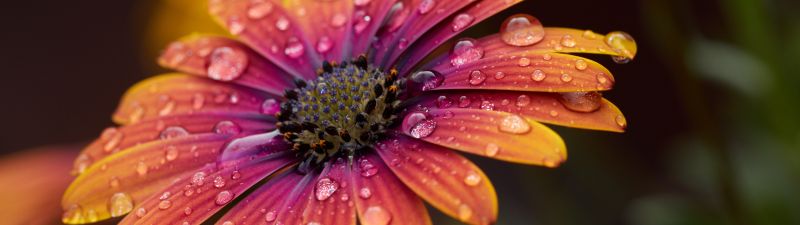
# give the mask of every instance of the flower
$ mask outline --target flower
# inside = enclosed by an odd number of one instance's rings
[[[84,223],[125,216],[121,224],[200,224],[218,214],[218,224],[355,224],[357,219],[363,224],[431,224],[422,199],[448,215],[470,224],[494,224],[498,211],[495,190],[482,170],[454,150],[512,162],[556,167],[566,159],[566,150],[561,137],[539,122],[572,127],[622,132],[627,124],[619,110],[599,93],[610,89],[614,82],[610,72],[595,61],[563,53],[591,53],[612,55],[619,63],[632,59],[637,49],[631,37],[621,31],[602,35],[589,31],[561,28],[544,28],[535,17],[517,14],[504,22],[500,33],[477,39],[458,39],[448,51],[436,51],[444,43],[471,26],[520,1],[509,0],[445,1],[313,0],[301,1],[254,0],[211,0],[210,11],[237,39],[195,34],[170,44],[158,62],[180,73],[157,76],[137,84],[127,92],[113,118],[120,126],[106,129],[98,140],[89,145],[75,162],[76,178],[63,197],[65,223]]]

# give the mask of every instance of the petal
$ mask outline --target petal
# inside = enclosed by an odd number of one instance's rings
[[[416,117],[420,117],[420,113],[409,113],[403,123],[404,133],[412,137],[417,136],[422,140],[442,146],[466,152],[502,160],[519,163],[554,167],[566,160],[566,148],[563,141],[558,134],[531,118],[509,113],[484,110],[452,108],[454,109],[431,109],[428,115],[422,115],[426,125],[432,125],[422,128],[433,133],[415,133],[405,125],[417,128],[423,123],[413,124],[407,123]]]
[[[159,140],[163,137],[167,137],[171,135],[192,134],[217,132],[238,133],[247,133],[262,132],[274,129],[274,122],[265,118],[257,116],[237,114],[226,115],[192,114],[188,115],[166,116],[129,125],[118,127],[110,127],[104,130],[100,137],[86,147],[74,162],[74,173],[78,174],[83,172],[87,167],[100,160],[115,153],[143,143]]]
[[[243,199],[230,210],[219,220],[218,224],[229,221],[235,224],[261,224],[265,222],[268,224],[273,224],[277,218],[278,208],[288,199],[295,188],[301,186],[305,187],[309,181],[303,182],[304,175],[292,171],[288,171],[278,175],[266,182],[263,186],[259,187],[254,191]]]
[[[506,1],[488,0],[481,0],[462,9],[456,15],[452,15],[434,28],[420,37],[406,52],[398,51],[393,52],[392,56],[387,65],[394,65],[401,53],[403,53],[403,60],[396,64],[401,73],[399,74],[405,74],[435,49],[451,38],[457,35],[467,28],[454,31],[452,28],[452,21],[454,21],[456,16],[462,14],[474,16],[474,21],[468,25],[470,27],[497,13],[522,1],[523,0],[510,0]]]
[[[523,51],[545,53],[549,52],[572,53],[580,53],[599,54],[622,57],[633,59],[637,52],[637,47],[635,42],[631,37],[623,38],[618,38],[624,33],[618,32],[612,32],[606,35],[598,34],[589,30],[582,30],[567,28],[546,27],[543,40],[534,45],[523,47],[512,46],[504,43],[499,35],[491,35],[480,39],[481,46],[484,48],[486,56],[491,56],[518,52]],[[566,37],[574,42],[574,45],[566,45],[562,44]],[[609,41],[609,36],[618,41]]]
[[[352,198],[355,198],[353,190],[348,187],[349,177],[345,176],[348,170],[349,164],[344,160],[340,158],[334,163],[329,163],[321,174],[311,186],[314,186],[312,193],[308,198],[305,207],[302,207],[303,211],[303,222],[300,224],[324,224],[347,225],[356,225],[356,220],[355,207],[352,207],[354,203]]]
[[[360,1],[367,3],[362,5],[356,5],[350,23],[352,23],[353,28],[352,49],[352,55],[356,55],[367,54],[369,48],[373,42],[376,34],[381,26],[386,22],[386,17],[390,15],[390,11],[398,0],[383,0],[381,1]]]
[[[150,142],[138,145],[105,158],[88,168],[84,173],[77,177],[66,191],[62,200],[62,205],[69,215],[73,211],[80,215],[64,221],[71,224],[92,222],[106,219],[112,216],[109,207],[115,194],[119,194],[129,200],[117,203],[137,204],[175,181],[174,179],[184,176],[189,172],[197,169],[210,162],[214,162],[221,147],[232,135],[207,133]],[[127,210],[115,211],[113,216],[121,216],[131,208]]]
[[[589,104],[596,105],[596,110],[588,112],[571,109],[565,104],[570,102],[559,93],[520,92],[504,91],[488,91],[472,90],[470,91],[452,91],[436,93],[430,93],[422,97],[420,101],[416,103],[430,108],[464,108],[479,109],[489,107],[496,111],[518,114],[541,122],[570,127],[617,132],[623,132],[625,127],[624,118],[621,111],[609,101],[603,98],[591,100]]]
[[[133,213],[122,220],[119,224],[180,224],[185,221],[191,224],[201,224],[229,203],[233,202],[238,196],[243,194],[254,185],[266,177],[295,162],[295,157],[290,154],[283,154],[279,153],[267,157],[241,162],[236,166],[232,166],[219,169],[212,165],[200,170],[195,173],[186,175],[168,187],[160,194],[153,195],[138,205]],[[204,181],[198,182],[198,173],[202,173]]]
[[[482,89],[523,91],[556,92],[599,91],[609,90],[613,86],[614,80],[610,72],[599,63],[577,56],[554,53],[516,52],[514,53],[491,56],[457,67],[453,66],[448,62],[434,68],[433,70],[440,72],[444,78],[442,85],[430,90],[457,89]]]
[[[347,175],[352,179],[352,186],[354,193],[359,196],[354,198],[359,218],[360,224],[367,225],[385,225],[389,224],[400,225],[432,225],[427,210],[420,199],[394,174],[390,170],[380,157],[373,153],[368,153],[358,158],[353,164],[351,173]]]
[[[129,89],[125,94],[113,117],[114,121],[121,124],[129,124],[169,115],[177,115],[198,113],[227,115],[245,113],[255,115],[260,114],[267,100],[275,101],[274,96],[252,89],[236,85],[227,84],[183,74],[170,74],[153,77],[140,82]],[[263,115],[268,118],[273,115]]]
[[[310,79],[316,76],[315,69],[321,62],[316,54],[309,54],[313,49],[311,40],[307,39],[302,27],[298,25],[295,17],[283,7],[285,1],[275,0],[209,0],[209,10],[218,22],[228,29],[232,34],[238,36],[242,41],[281,68],[297,77]]]
[[[456,20],[445,21],[443,20],[461,9],[472,3],[472,1],[443,1],[421,0],[404,0],[402,6],[392,16],[383,30],[377,35],[378,45],[375,49],[376,62],[383,68],[387,68],[396,56],[403,52],[406,48],[435,25],[441,22],[456,24]],[[457,29],[454,24],[445,28],[458,32],[463,31],[468,26],[473,24],[474,20],[474,16],[467,14],[463,14],[458,21],[464,24],[459,24]]]
[[[298,24],[304,32],[307,38],[312,43],[313,51],[308,51],[319,56],[316,57],[331,61],[339,62],[349,59],[351,45],[352,31],[352,22],[350,18],[353,13],[355,7],[352,0],[323,1],[315,0],[296,0],[294,1],[288,1],[287,11],[295,13],[294,17]]]
[[[293,87],[292,76],[287,73],[245,45],[237,41],[223,37],[207,35],[201,35],[193,34],[171,43],[158,59],[159,65],[185,73],[238,84],[267,92],[276,95],[282,95],[285,88]]]
[[[390,168],[404,184],[429,203],[450,216],[468,224],[492,224],[497,220],[498,206],[496,194],[493,186],[481,169],[464,157],[448,149],[438,146],[411,139],[402,135],[397,135],[390,140],[378,144],[378,153],[385,162],[390,162]]]

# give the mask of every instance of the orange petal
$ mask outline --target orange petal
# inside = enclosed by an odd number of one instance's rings
[[[485,56],[492,56],[519,52],[523,51],[533,53],[551,53],[555,52],[568,53],[580,53],[599,54],[630,58],[631,60],[636,56],[637,48],[635,41],[628,36],[627,38],[619,38],[626,35],[620,32],[612,32],[606,35],[598,34],[588,30],[581,30],[569,28],[564,28],[546,27],[544,39],[536,44],[524,47],[520,47],[509,45],[504,43],[499,35],[492,35],[479,39],[480,45],[485,50]]]
[[[262,108],[267,100],[274,101],[275,96],[241,86],[221,83],[207,79],[181,74],[169,74],[154,77],[140,82],[129,89],[125,94],[113,117],[114,121],[121,124],[130,124],[163,116],[199,113],[228,115],[236,113],[246,113],[256,115],[261,114]],[[263,115],[268,118],[273,115]]]
[[[384,161],[391,163],[389,168],[412,190],[432,205],[446,214],[463,222],[477,225],[492,224],[497,220],[498,206],[496,194],[493,186],[481,169],[462,156],[448,149],[431,144],[411,139],[402,135],[398,135],[390,140],[378,144],[378,152]]]
[[[456,108],[452,109],[431,109],[428,114],[414,112],[406,115],[402,128],[405,134],[412,137],[417,137],[425,141],[446,147],[479,155],[512,162],[553,167],[557,166],[566,159],[566,148],[563,141],[558,134],[531,118],[509,113],[484,110]]]
[[[359,218],[360,224],[365,225],[432,225],[430,218],[426,209],[419,197],[408,188],[388,167],[380,157],[373,153],[369,153],[356,158],[349,175],[352,180],[351,185],[353,192],[359,197],[354,197]]]
[[[562,126],[606,131],[623,132],[626,126],[624,117],[616,106],[604,98],[588,99],[584,102],[563,97],[557,93],[518,92],[504,91],[459,91],[453,92],[430,93],[422,98],[417,104],[431,108],[438,108],[442,109],[453,108],[489,109],[521,115],[538,121]],[[585,111],[586,103],[594,110]]]
[[[174,179],[185,175],[207,163],[216,161],[221,146],[232,136],[227,134],[207,134],[191,135],[146,143],[104,158],[90,167],[82,174],[74,180],[63,196],[62,205],[66,212],[64,222],[69,224],[88,223],[106,219],[115,216],[121,216],[130,211],[130,207],[123,207],[130,204],[137,204],[172,183]],[[108,210],[112,202],[117,202],[122,208],[113,212]],[[112,197],[121,200],[112,201]]]

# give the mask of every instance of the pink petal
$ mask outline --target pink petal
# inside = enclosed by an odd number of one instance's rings
[[[365,2],[368,4],[360,5],[356,5],[352,17],[348,18],[353,27],[352,48],[352,55],[355,56],[363,54],[367,54],[370,47],[376,34],[390,12],[390,10],[397,0],[382,0],[378,1],[374,0],[370,1],[358,0],[360,2]]]
[[[373,153],[368,153],[357,158],[353,164],[351,173],[347,175],[351,177],[352,182],[350,182],[354,193],[359,197],[354,197],[360,223],[364,225],[385,225],[389,224],[400,225],[432,225],[427,210],[420,199],[392,172],[380,157]]]
[[[74,173],[81,173],[96,162],[117,152],[126,151],[130,148],[140,144],[159,141],[164,138],[174,136],[207,133],[219,133],[232,134],[262,132],[274,129],[274,123],[261,117],[238,114],[224,115],[201,114],[168,116],[119,127],[110,127],[104,130],[100,137],[87,146],[79,157],[74,161]]]
[[[388,23],[382,31],[377,34],[378,42],[375,51],[376,62],[383,68],[387,68],[396,57],[394,52],[402,53],[411,44],[433,27],[441,22],[444,23],[452,23],[456,22],[443,20],[461,9],[472,3],[471,1],[452,1],[430,0],[404,0],[401,8],[389,19]],[[467,15],[470,21],[458,20],[467,22],[455,29],[452,24],[448,29],[460,32],[473,23],[475,18],[471,15]]]
[[[572,106],[580,103],[570,103],[569,100],[556,93],[520,92],[471,90],[469,91],[452,91],[437,93],[430,93],[422,98],[417,104],[432,108],[465,108],[478,109],[490,107],[492,110],[522,115],[541,122],[570,127],[618,132],[623,132],[626,124],[620,124],[620,118],[624,118],[621,112],[614,104],[603,98],[587,101],[597,109],[588,112],[579,110],[580,105]]]
[[[346,174],[349,170],[349,166],[347,162],[341,158],[334,163],[329,163],[325,168],[321,175],[310,185],[314,187],[311,195],[307,198],[305,206],[302,207],[303,213],[303,219],[301,224],[323,224],[352,225],[356,225],[356,216],[353,198],[357,198],[350,186],[350,179]]]
[[[522,1],[523,0],[510,0],[506,1],[492,0],[481,0],[462,9],[457,13],[452,15],[420,37],[417,33],[418,41],[414,42],[412,46],[408,48],[405,52],[401,51],[394,51],[387,65],[396,65],[401,74],[406,74],[418,63],[422,60],[435,49],[451,38],[452,38],[468,28],[455,31],[452,28],[452,23],[459,14],[470,15],[474,17],[474,21],[467,26],[470,27],[497,13]],[[395,64],[400,56],[402,52],[403,58],[399,63]]]
[[[248,160],[243,160],[236,166],[221,168],[211,165],[195,172],[183,176],[161,192],[151,196],[136,207],[133,212],[124,219],[120,224],[178,224],[185,222],[192,224],[201,224],[221,209],[244,193],[254,185],[268,176],[293,163],[295,158],[289,154],[277,154],[273,156]],[[197,177],[204,177],[202,180]]]
[[[316,57],[331,61],[339,62],[350,59],[350,53],[352,33],[352,21],[351,16],[354,10],[354,5],[353,0],[323,1],[314,0],[299,0],[288,2],[287,10],[294,13],[294,17],[310,42],[313,50],[308,53],[319,55]]]
[[[408,136],[416,137],[422,140],[442,146],[470,153],[507,161],[521,163],[554,167],[566,160],[566,148],[560,136],[550,129],[530,118],[509,113],[485,110],[453,108],[451,109],[430,109],[429,113],[417,112],[409,113],[399,129]]]
[[[493,186],[481,169],[464,157],[448,149],[405,137],[398,135],[378,144],[378,152],[385,162],[390,162],[389,168],[413,191],[432,205],[452,217],[469,224],[492,224],[497,220],[498,206],[496,194]]]
[[[235,224],[272,224],[277,220],[278,210],[283,203],[289,198],[293,190],[297,187],[301,186],[305,187],[308,183],[308,179],[304,182],[304,175],[291,171],[287,171],[271,179],[243,199],[222,217],[217,224],[222,224],[229,221]]]
[[[545,34],[543,39],[539,42],[533,45],[524,47],[520,47],[509,45],[503,42],[499,34],[487,36],[480,39],[481,45],[486,50],[486,56],[523,52],[552,53],[582,53],[608,55],[621,57],[634,58],[637,52],[635,41],[631,39],[622,41],[622,46],[613,47],[607,43],[607,36],[587,30],[567,28],[545,27]],[[568,47],[562,44],[565,37],[573,38],[574,46]]]
[[[274,96],[252,89],[237,85],[227,84],[183,74],[171,74],[158,76],[142,81],[129,89],[123,97],[113,117],[114,121],[121,124],[131,124],[161,117],[175,115],[198,114],[230,115],[237,114],[250,114],[254,116],[259,116],[266,105],[273,102],[277,104]],[[272,117],[272,113],[268,113],[265,118]]]
[[[78,210],[84,214],[72,223],[80,223],[101,220],[111,217],[112,213],[109,209],[115,195],[120,195],[130,200],[117,203],[138,204],[145,199],[173,183],[176,178],[184,177],[206,164],[216,160],[220,147],[233,135],[227,134],[206,133],[186,136],[151,142],[135,146],[98,161],[77,177],[66,191],[62,200],[62,206],[68,212]],[[127,211],[115,211],[119,217]]]
[[[292,12],[288,12],[283,6],[283,1],[275,0],[209,0],[209,10],[218,22],[228,29],[232,34],[238,36],[242,41],[278,66],[291,74],[301,78],[310,79],[316,76],[315,68],[322,64],[316,54],[309,54],[313,49],[313,41],[308,39]]]
[[[282,95],[285,88],[293,87],[292,76],[281,69],[262,56],[240,42],[223,37],[195,34],[183,38],[170,44],[160,57],[158,61],[162,66],[186,73],[210,78],[216,80],[235,83],[271,93],[275,95]]]

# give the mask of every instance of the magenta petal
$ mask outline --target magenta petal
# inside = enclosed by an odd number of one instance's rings
[[[417,195],[410,190],[388,167],[381,158],[374,153],[368,153],[355,159],[352,165],[352,170],[348,176],[352,179],[351,186],[354,193],[359,197],[354,197],[359,218],[360,224],[365,225],[432,225],[427,210]]]
[[[322,64],[317,54],[309,54],[313,49],[313,41],[308,39],[292,12],[288,12],[283,1],[275,0],[210,0],[209,5],[209,10],[216,19],[234,35],[238,36],[242,41],[281,68],[298,77],[310,79],[316,76],[315,68]]]
[[[383,0],[379,1],[360,1],[363,2],[369,2],[368,4],[360,5],[356,5],[352,17],[348,18],[348,20],[352,25],[353,34],[352,41],[352,55],[355,56],[367,53],[376,34],[390,12],[390,10],[397,0]]]
[[[263,186],[259,187],[253,192],[236,205],[221,218],[218,223],[231,222],[235,224],[262,224],[266,221],[266,224],[273,224],[277,220],[278,210],[283,203],[289,198],[293,190],[301,183],[304,187],[307,183],[302,182],[305,176],[293,171],[287,171],[267,181]]]
[[[381,67],[385,68],[401,53],[430,29],[441,22],[455,24],[455,21],[444,21],[444,19],[473,2],[471,1],[446,1],[424,0],[404,0],[402,6],[392,16],[381,32],[377,34],[378,44],[375,48],[375,59]],[[472,24],[475,18],[470,15],[464,20],[460,20],[459,26],[453,25],[446,28],[458,32],[463,31],[468,26]]]
[[[444,22],[439,24],[421,37],[403,54],[403,58],[396,64],[400,74],[406,74],[418,63],[424,59],[427,55],[446,41],[462,32],[463,30],[453,31],[452,24],[448,21],[453,21],[458,14],[472,15],[476,20],[468,25],[470,26],[479,23],[485,19],[492,16],[501,11],[522,1],[522,0],[505,1],[493,0],[482,0],[463,9],[456,15],[453,15]],[[388,65],[393,65],[402,51],[394,51]]]
[[[252,135],[236,139],[228,143],[223,150],[219,160],[220,162],[224,162],[256,155],[274,153],[275,151],[279,151],[290,148],[289,144],[283,140],[283,138],[278,130],[275,130],[271,132]],[[285,146],[281,148],[271,148],[271,146],[280,146]]]
[[[303,213],[303,219],[301,224],[323,224],[352,225],[356,224],[356,209],[352,198],[356,198],[352,189],[348,186],[350,181],[349,176],[346,176],[350,166],[346,161],[340,158],[334,163],[329,163],[321,174],[310,186],[314,187],[311,195],[307,201],[305,207],[302,207]]]
[[[351,40],[352,36],[352,21],[351,16],[354,10],[354,4],[352,0],[323,1],[315,0],[297,0],[288,2],[287,10],[295,14],[295,18],[313,48],[309,53],[318,55],[317,58],[321,58],[328,61],[340,62],[344,60],[349,60],[350,49],[352,44]]]
[[[190,35],[172,43],[168,47],[159,58],[158,62],[162,66],[186,73],[210,78],[219,81],[232,82],[281,96],[284,89],[293,86],[291,76],[251,49],[240,42],[223,37],[196,35]]]
[[[219,169],[213,164],[203,169],[187,175],[176,181],[162,192],[154,195],[137,206],[132,213],[125,218],[120,224],[179,224],[186,222],[193,224],[199,224],[203,222],[264,178],[294,162],[294,157],[289,154],[278,154],[273,157],[260,158],[244,162],[240,162],[238,166],[227,167]]]

